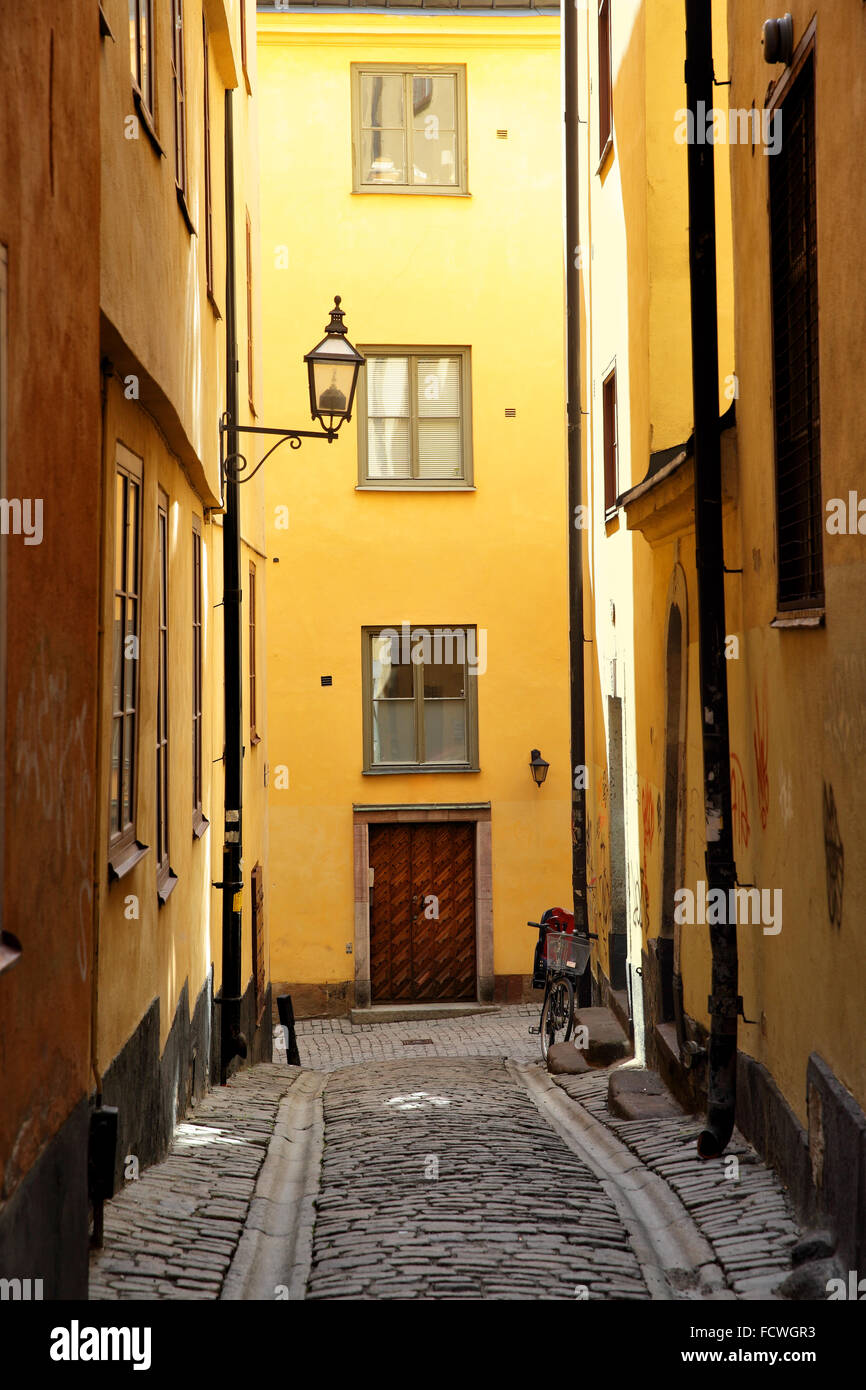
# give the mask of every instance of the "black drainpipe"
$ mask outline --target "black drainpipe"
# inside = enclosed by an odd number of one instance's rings
[[[732,836],[729,737],[725,635],[724,565],[719,410],[714,161],[714,146],[691,139],[688,148],[689,244],[693,397],[696,558],[698,599],[700,692],[702,714],[707,890],[722,889],[727,906],[736,880]],[[700,1157],[718,1156],[725,1148],[733,1130],[736,1098],[738,975],[736,923],[709,926],[712,961],[707,1119],[697,1143]],[[713,107],[712,0],[686,0],[686,86],[693,137],[698,133],[698,102],[705,113]]]
[[[567,436],[568,481],[570,694],[572,833],[572,879],[574,920],[577,930],[588,930],[585,835],[586,819],[585,775],[586,756],[585,739],[583,586],[583,531],[576,522],[585,514],[576,510],[582,505],[580,312],[578,143],[579,129],[578,100],[578,5],[565,4],[563,26],[565,177]],[[588,968],[580,982],[579,1003],[591,1003],[591,974]]]
[[[222,978],[220,1000],[220,1082],[225,1085],[228,1067],[234,1056],[246,1056],[246,1041],[240,1031],[242,877],[242,675],[239,486],[231,470],[227,470],[223,530],[224,698],[225,727],[224,776],[225,820],[222,889]],[[232,90],[225,90],[226,277],[226,408],[229,427],[238,423],[238,371],[236,313],[234,163]],[[237,435],[230,427],[226,437],[226,457],[233,457],[237,450]]]

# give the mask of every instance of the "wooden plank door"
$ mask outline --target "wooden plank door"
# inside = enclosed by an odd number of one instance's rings
[[[474,824],[435,822],[419,824],[370,826],[369,839],[373,886],[371,892],[371,993],[373,1000],[416,1001],[475,999],[476,989],[474,885]]]

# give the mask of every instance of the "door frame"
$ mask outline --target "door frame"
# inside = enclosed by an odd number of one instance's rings
[[[369,825],[386,823],[471,822],[475,824],[475,873],[476,995],[478,1002],[492,1003],[494,993],[491,806],[490,802],[411,805],[353,805],[353,835],[355,1007],[368,1008],[371,1002],[370,960],[369,849]]]

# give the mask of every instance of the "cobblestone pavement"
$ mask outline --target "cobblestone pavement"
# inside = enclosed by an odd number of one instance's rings
[[[696,1139],[702,1128],[701,1117],[690,1116],[661,1120],[624,1120],[610,1115],[607,1109],[608,1072],[594,1072],[575,1077],[557,1077],[556,1082],[595,1117],[604,1121],[624,1144],[673,1188],[703,1235],[708,1240],[735,1296],[745,1299],[771,1299],[773,1289],[791,1271],[790,1252],[801,1232],[780,1183],[736,1129],[722,1159],[703,1162],[696,1154]]]
[[[279,1102],[300,1074],[296,1068],[266,1064],[236,1074],[226,1087],[212,1090],[177,1128],[167,1161],[148,1167],[137,1181],[130,1181],[104,1211],[104,1248],[91,1256],[90,1299],[217,1299],[243,1228],[256,1180],[274,1129]]]
[[[329,1072],[357,1063],[390,1059],[409,1059],[426,1056],[443,1058],[481,1056],[507,1057],[515,1062],[540,1060],[539,1038],[528,1035],[529,1026],[538,1024],[541,996],[538,1003],[504,1006],[496,1013],[472,1015],[449,1019],[353,1025],[348,1018],[302,1020],[295,1025],[301,1064],[316,1070]]]
[[[378,1298],[574,1299],[581,1284],[591,1298],[646,1299],[649,1295],[617,1211],[594,1177],[549,1126],[500,1059],[394,1060],[339,1071],[330,1078],[324,1094],[326,1144],[307,1297],[314,1299]]]
[[[311,1298],[574,1298],[582,1286],[590,1298],[648,1298],[648,1291],[618,1212],[596,1178],[549,1125],[503,1060],[538,1062],[538,1040],[526,1031],[538,1018],[533,1005],[457,1019],[353,1027],[347,1020],[304,1021],[297,1027],[301,1062],[327,1076],[324,1094],[325,1143],[307,1296]],[[167,1161],[147,1169],[105,1207],[105,1248],[91,1257],[92,1299],[217,1299],[238,1246],[281,1102],[302,1072],[278,1062],[243,1071],[207,1095],[178,1129]],[[672,1187],[714,1252],[733,1298],[766,1298],[789,1269],[790,1249],[799,1233],[781,1186],[737,1132],[723,1160],[703,1163],[695,1156],[699,1119],[623,1121],[606,1112],[608,1071],[556,1079],[576,1110],[602,1120],[627,1148]]]

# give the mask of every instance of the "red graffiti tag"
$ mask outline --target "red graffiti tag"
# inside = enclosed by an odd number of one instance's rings
[[[655,831],[655,809],[650,786],[645,786],[641,795],[643,830],[643,846],[644,860],[646,860],[652,849]]]
[[[737,755],[732,753],[730,770],[732,826],[734,839],[736,847],[748,848],[751,830],[748,812],[748,801],[746,787],[742,765]]]
[[[757,690],[755,692],[755,716],[754,747],[759,811],[762,829],[766,829],[768,817],[770,797],[768,767],[768,717],[766,691],[765,685],[763,705],[763,718]]]

